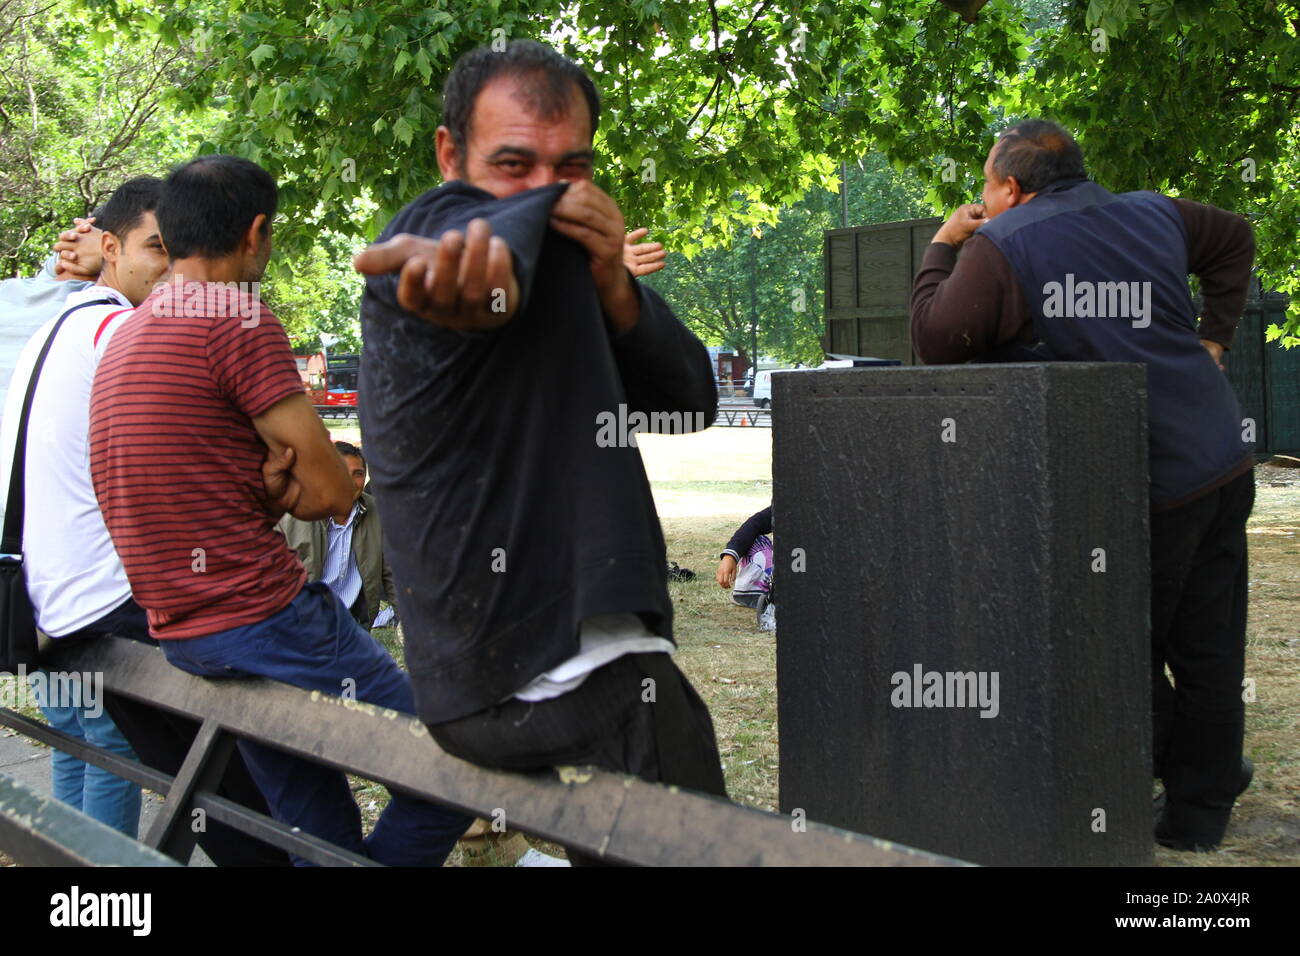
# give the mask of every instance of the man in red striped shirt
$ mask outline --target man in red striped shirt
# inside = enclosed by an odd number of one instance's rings
[[[92,218],[99,224],[77,250],[76,268],[97,281],[71,293],[55,315],[71,309],[53,340],[34,395],[27,432],[24,549],[28,591],[40,630],[64,644],[111,635],[151,643],[145,610],[133,600],[126,575],[104,523],[94,492],[88,465],[89,404],[96,367],[117,327],[171,269],[154,216],[163,180],[139,176],[121,185]],[[133,699],[104,691],[103,714],[96,718],[89,707],[41,707],[54,728],[131,757],[172,776],[177,775],[198,731],[198,723]],[[139,787],[56,750],[51,761],[55,796],[134,837],[139,819]],[[218,866],[277,866],[290,864],[287,855],[214,820],[197,840]],[[34,361],[57,319],[52,317],[25,348],[16,368],[0,430],[0,446],[6,453],[0,473],[0,488],[7,487],[17,423]],[[221,794],[265,814],[268,806],[237,754],[228,763],[219,786]]]
[[[204,156],[176,169],[165,182],[156,217],[172,263],[172,280],[158,288],[117,331],[97,371],[91,402],[90,456],[96,495],[136,599],[148,612],[150,629],[172,664],[201,676],[261,676],[333,694],[354,690],[356,699],[414,713],[409,677],[321,583],[306,584],[306,571],[274,527],[284,511],[310,521],[349,509],[356,494],[350,476],[304,392],[285,331],[259,297],[258,287],[271,251],[271,223],[279,199],[274,181],[260,166],[233,156]],[[387,864],[439,865],[473,818],[396,793],[370,838],[362,842],[359,815],[344,774],[241,740],[241,751],[277,819]],[[268,451],[286,467],[268,502],[263,467]]]

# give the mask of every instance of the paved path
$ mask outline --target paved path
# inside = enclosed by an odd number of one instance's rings
[[[41,793],[47,794],[51,793],[50,748],[36,745],[28,739],[6,728],[0,728],[0,772]],[[162,802],[156,794],[146,790],[143,794],[141,819],[139,831],[141,836],[146,834],[158,812]],[[200,847],[196,849],[191,865],[198,866],[214,866]]]

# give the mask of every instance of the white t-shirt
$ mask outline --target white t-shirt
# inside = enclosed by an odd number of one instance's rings
[[[77,304],[107,298],[116,304],[82,307],[63,323],[44,363],[28,422],[23,543],[28,589],[39,628],[52,637],[62,637],[93,623],[124,602],[131,594],[126,575],[107,531],[92,487],[88,451],[89,402],[96,368],[112,334],[129,315],[133,306],[120,292],[99,284],[70,294],[59,311],[29,340],[18,359],[7,395],[0,430],[0,496],[7,495],[18,421],[33,365],[58,316]]]
[[[579,631],[580,651],[575,656],[537,677],[514,696],[523,701],[534,702],[555,698],[580,686],[594,670],[626,654],[654,652],[674,653],[672,641],[651,633],[637,613],[621,613],[593,617],[583,620]]]

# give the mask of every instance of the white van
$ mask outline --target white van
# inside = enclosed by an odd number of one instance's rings
[[[771,377],[774,372],[781,373],[795,371],[812,371],[822,369],[854,367],[856,365],[896,365],[900,363],[896,360],[883,360],[855,357],[851,358],[834,358],[823,361],[819,366],[801,366],[790,368],[758,371],[753,394],[753,402],[761,408],[770,408],[772,391]]]
[[[794,368],[771,369],[759,371],[757,375],[753,398],[755,404],[766,409],[771,407],[772,384],[771,379],[773,373],[782,373],[794,371],[806,371],[815,370],[816,367],[805,367],[801,366]]]

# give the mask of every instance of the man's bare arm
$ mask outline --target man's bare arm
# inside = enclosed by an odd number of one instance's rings
[[[306,393],[297,393],[282,399],[261,415],[253,419],[253,424],[273,457],[282,456],[286,447],[293,450],[292,480],[301,487],[289,512],[299,519],[314,520],[349,511],[356,496],[356,490],[344,461],[335,448],[324,425],[310,403]]]

